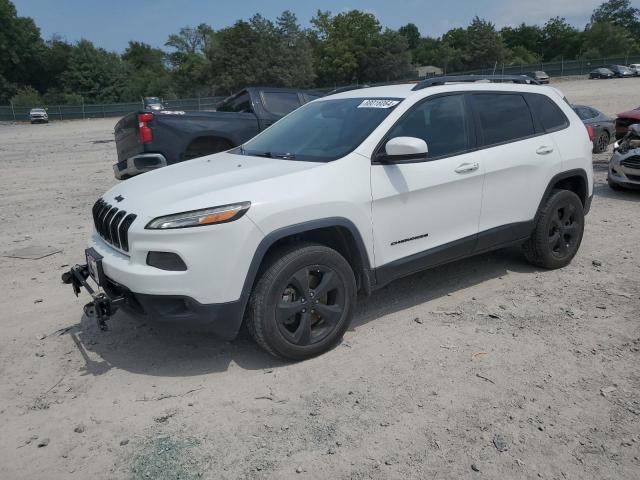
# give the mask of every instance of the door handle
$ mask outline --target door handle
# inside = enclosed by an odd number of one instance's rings
[[[546,146],[542,146],[537,149],[536,153],[540,155],[546,155],[551,153],[555,150],[551,147]]]
[[[456,173],[466,173],[474,171],[478,169],[479,167],[479,163],[475,162],[477,163],[464,163],[458,166],[455,170]]]

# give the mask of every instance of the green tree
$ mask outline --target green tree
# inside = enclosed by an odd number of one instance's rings
[[[273,42],[275,47],[273,62],[268,69],[275,83],[287,87],[307,88],[312,86],[315,78],[313,51],[312,43],[307,33],[300,28],[296,15],[289,11],[284,11],[276,20]]]
[[[547,21],[542,30],[541,48],[544,61],[558,60],[563,57],[566,58],[576,58],[580,52],[581,44],[581,33],[575,28],[566,22],[565,18],[555,17]]]
[[[141,97],[148,96],[170,97],[174,96],[172,87],[172,83],[169,71],[166,66],[166,54],[161,50],[141,42],[130,41],[128,47],[122,55],[127,74],[127,78],[126,85],[122,94],[123,98],[133,100]]]
[[[18,88],[16,93],[11,99],[11,101],[14,106],[31,108],[36,107],[42,107],[42,98],[37,90],[30,86]]]
[[[601,22],[592,23],[585,31],[583,35],[583,48],[586,52],[586,56],[592,58],[635,53],[638,51],[638,44],[633,38],[630,32],[626,29],[620,26],[607,22]]]
[[[40,72],[33,84],[41,92],[46,93],[48,98],[53,97],[55,102],[55,97],[61,95],[63,90],[63,86],[61,82],[62,75],[68,70],[72,51],[74,47],[60,36],[54,35],[46,43],[41,56]]]
[[[62,82],[65,93],[79,94],[83,97],[85,102],[116,102],[122,100],[132,100],[132,98],[127,98],[123,95],[127,85],[127,73],[126,66],[118,54],[108,52],[103,49],[95,47],[92,42],[82,39],[75,45],[70,56],[68,69],[62,75]]]
[[[41,38],[39,29],[30,17],[18,17],[15,7],[9,0],[0,0],[0,102],[5,102],[15,94],[19,86],[30,85],[35,83],[38,74],[41,70],[40,65],[42,53],[44,49],[44,43]]]
[[[465,51],[468,47],[468,34],[467,30],[463,28],[458,27],[449,30],[442,36],[441,40],[445,43],[450,47],[461,51]]]
[[[505,27],[499,31],[506,47],[513,50],[519,47],[525,48],[528,52],[539,53],[542,41],[542,31],[540,27],[536,25],[529,25],[522,23],[516,27]]]
[[[420,43],[421,35],[417,26],[413,23],[409,23],[399,29],[398,32],[406,39],[408,47],[412,51],[416,49]]]
[[[409,52],[409,42],[404,34],[387,29],[383,31],[376,17],[372,14],[355,10],[333,15],[329,12],[318,11],[316,15],[311,21],[313,27],[312,34],[315,39],[315,67],[318,78],[318,84],[325,86],[369,82],[383,81],[400,78],[410,71],[411,58]],[[410,27],[404,30],[405,34],[415,29]]]
[[[632,6],[630,0],[608,0],[595,9],[591,18],[591,23],[596,23],[607,22],[620,27],[627,29],[629,33],[637,36],[640,35],[640,9]]]
[[[473,69],[476,68],[486,68],[495,64],[495,62],[501,63],[505,58],[505,48],[501,36],[496,30],[494,24],[476,16],[471,23],[467,30],[467,39],[468,67]]]
[[[373,82],[385,82],[405,78],[411,74],[411,55],[408,49],[408,43],[406,37],[398,32],[388,29],[386,29],[383,33],[375,38],[363,64],[362,77],[368,81]]]
[[[171,49],[167,56],[172,72],[173,82],[177,90],[184,95],[206,94],[210,92],[210,64],[207,56],[213,47],[213,41],[215,34],[212,28],[206,24],[202,23],[196,27],[182,27],[179,33],[170,35],[165,45]]]

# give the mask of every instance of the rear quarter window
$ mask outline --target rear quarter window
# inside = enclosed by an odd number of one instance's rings
[[[488,146],[511,142],[535,135],[535,130],[530,110],[523,96],[519,94],[499,93],[473,94],[473,102],[480,124],[484,145]]]
[[[548,133],[566,128],[570,124],[562,111],[555,102],[545,95],[539,94],[527,94],[527,100],[535,116],[538,120],[544,130]],[[580,113],[578,115],[584,120]]]

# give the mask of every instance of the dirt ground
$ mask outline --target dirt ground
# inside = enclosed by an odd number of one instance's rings
[[[81,259],[90,230],[90,206],[114,181],[111,168],[115,155],[112,131],[115,119],[0,126],[0,254],[25,246],[52,246],[62,252],[35,261],[0,257],[0,479],[233,479],[237,478],[392,479],[636,479],[640,477],[640,223],[640,192],[613,192],[605,184],[607,154],[594,156],[595,194],[581,250],[571,265],[559,271],[542,271],[527,265],[516,248],[479,256],[397,281],[370,298],[360,298],[354,323],[341,346],[318,358],[294,365],[275,361],[244,336],[233,343],[221,342],[204,329],[146,322],[118,314],[104,334],[81,312],[88,295],[76,299],[59,275]],[[557,83],[572,102],[590,104],[610,114],[640,105],[640,79]]]

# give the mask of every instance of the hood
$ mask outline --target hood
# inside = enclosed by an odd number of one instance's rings
[[[636,109],[635,109],[617,114],[618,117],[625,118],[629,118],[633,119],[640,120],[640,108]]]
[[[119,208],[150,219],[162,215],[210,207],[243,201],[251,201],[251,189],[261,188],[260,183],[273,178],[289,175],[323,165],[320,163],[237,155],[224,152],[183,162],[139,175],[120,183],[103,195],[105,201]],[[115,202],[115,197],[123,197],[120,202]]]

